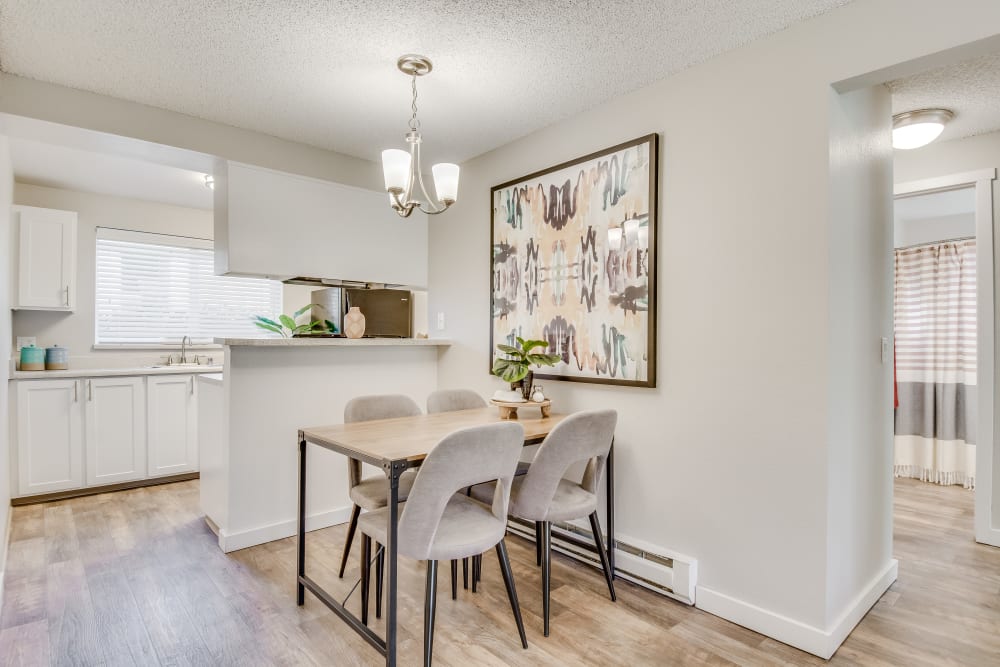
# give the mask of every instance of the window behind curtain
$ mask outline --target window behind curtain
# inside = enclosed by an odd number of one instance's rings
[[[252,316],[260,313],[269,317],[282,311],[282,286],[280,282],[266,279],[219,276],[213,275],[213,244],[209,240],[103,228],[98,228],[96,252],[96,344],[164,344],[179,343],[184,335],[189,335],[194,343],[210,343],[214,337],[241,337],[260,336],[263,332],[252,324]]]

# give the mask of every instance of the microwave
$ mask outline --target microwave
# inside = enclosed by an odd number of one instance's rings
[[[313,318],[321,320],[331,320],[337,327],[339,334],[343,333],[343,317],[351,307],[358,307],[365,317],[365,337],[406,338],[412,337],[412,295],[410,291],[398,289],[372,289],[332,287],[312,292]]]

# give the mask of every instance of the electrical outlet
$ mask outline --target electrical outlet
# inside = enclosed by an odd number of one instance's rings
[[[445,312],[438,312],[437,317],[437,329],[442,332],[445,328]]]
[[[36,345],[36,337],[32,336],[18,336],[16,340],[18,345],[16,345],[18,353],[22,347],[28,347]]]

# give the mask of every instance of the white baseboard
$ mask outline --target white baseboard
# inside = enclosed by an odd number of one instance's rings
[[[829,659],[836,651],[857,624],[897,578],[898,562],[894,558],[848,606],[831,627],[825,630],[787,617],[702,586],[698,586],[696,607],[824,659]]]
[[[218,532],[218,543],[223,552],[227,553],[296,535],[297,529],[297,521],[293,519],[276,523],[236,532],[230,532],[220,528]],[[351,505],[308,515],[306,519],[306,531],[312,531],[344,523],[350,519]]]
[[[975,542],[991,546],[1000,547],[1000,529],[994,528],[987,528],[977,527],[975,538]]]

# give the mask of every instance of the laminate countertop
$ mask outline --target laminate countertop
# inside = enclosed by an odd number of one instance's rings
[[[214,343],[234,347],[355,347],[378,346],[413,347],[438,346],[451,346],[451,341],[444,339],[399,338],[362,338],[358,339],[340,338],[324,338],[315,337],[311,338],[215,338]]]
[[[105,377],[186,374],[220,373],[224,368],[220,365],[175,366],[156,366],[113,368],[84,368],[64,370],[34,371],[15,371],[11,374],[10,381]]]

